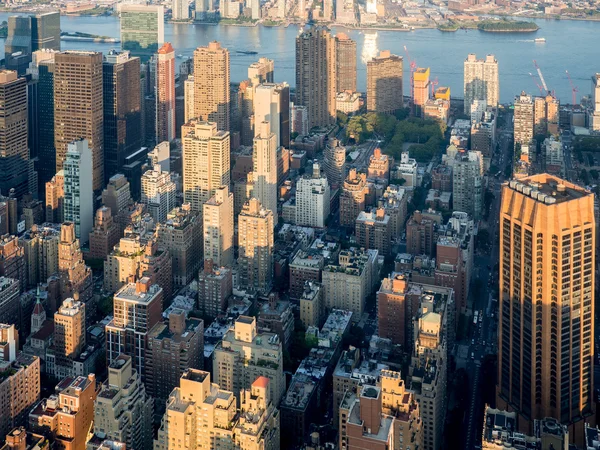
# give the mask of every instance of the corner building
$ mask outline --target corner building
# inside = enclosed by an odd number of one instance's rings
[[[531,434],[534,420],[552,416],[568,427],[572,442],[583,445],[585,421],[593,420],[593,353],[595,226],[593,194],[571,183],[547,174],[539,174],[517,181],[513,180],[503,186],[500,219],[500,276],[498,366],[497,404],[499,408],[518,412],[520,430]]]

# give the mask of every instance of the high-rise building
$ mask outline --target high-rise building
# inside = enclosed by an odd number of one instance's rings
[[[406,249],[408,254],[415,255],[426,255],[434,258],[439,228],[442,222],[442,213],[431,209],[426,211],[415,211],[408,220],[406,226]]]
[[[0,238],[0,276],[7,278],[11,278],[15,280],[19,283],[20,289],[24,291],[26,288],[26,269],[24,249],[19,244],[17,236],[13,235],[5,235]],[[2,323],[19,323],[18,319],[12,322],[2,319]]]
[[[260,124],[263,122],[269,122],[271,131],[276,135],[276,145],[289,148],[290,142],[290,106],[289,85],[286,83],[263,83],[255,87],[253,103],[253,109],[255,129],[255,136],[259,134],[260,130]]]
[[[278,197],[277,192],[277,137],[271,130],[269,121],[262,121],[257,128],[257,133],[253,143],[253,177],[254,181],[253,194],[263,207],[272,212],[274,226],[278,222],[277,204]]]
[[[106,326],[106,356],[109,367],[122,353],[131,356],[133,360],[133,365],[144,380],[146,367],[146,351],[150,330],[160,321],[163,304],[163,289],[156,284],[151,285],[149,278],[145,277],[135,283],[130,283],[124,286],[114,295],[113,302],[114,317]]]
[[[172,181],[170,172],[161,171],[161,165],[155,165],[153,170],[147,170],[143,175],[141,181],[141,196],[140,203],[147,205],[147,210],[154,220],[157,223],[166,221],[168,213],[176,206],[176,184]]]
[[[170,253],[173,263],[172,271],[174,285],[178,288],[184,287],[196,277],[202,262],[202,250],[203,242],[201,213],[192,209],[187,203],[169,212],[166,222],[158,224],[156,231],[159,246]]]
[[[120,238],[119,226],[115,221],[110,208],[103,206],[96,210],[95,221],[94,227],[89,236],[89,245],[90,249],[89,256],[92,259],[105,260],[108,255],[118,243]]]
[[[147,393],[140,376],[133,368],[131,355],[121,354],[108,366],[108,378],[98,393],[94,407],[94,425],[93,430],[95,435],[104,439],[109,439],[124,443],[127,449],[138,450],[146,450],[151,448],[153,400]]]
[[[120,11],[120,23],[121,45],[122,49],[130,51],[132,56],[138,57],[144,62],[148,61],[158,50],[160,46],[164,43],[164,6],[158,5],[121,4],[119,9]]]
[[[170,395],[166,405],[166,411],[163,417],[154,446],[155,450],[168,450],[180,445],[182,450],[193,450],[199,448],[214,448],[231,449],[235,448],[234,430],[237,420],[236,398],[232,392],[225,390],[219,384],[211,383],[209,372],[189,368],[182,376],[178,387],[174,388]],[[178,444],[183,436],[190,437]]]
[[[75,235],[75,225],[70,222],[65,222],[61,225],[60,232],[60,241],[58,245],[58,268],[62,299],[78,296],[80,301],[86,304],[89,317],[93,317],[95,312],[89,303],[92,299],[92,294],[93,282],[91,269],[84,263],[79,241]]]
[[[86,139],[81,139],[68,144],[68,149],[63,167],[64,175],[64,199],[63,203],[64,221],[71,222],[75,225],[75,235],[80,241],[83,244],[87,243],[91,231],[93,227],[93,206],[94,200],[92,182],[92,155]]]
[[[535,135],[543,135],[550,134],[554,135],[558,134],[559,118],[560,103],[558,99],[549,94],[544,97],[535,97],[534,102],[534,131]]]
[[[245,288],[252,288],[264,294],[268,293],[272,287],[273,267],[274,232],[273,211],[264,208],[256,198],[252,198],[243,207],[238,219],[238,236],[239,254],[238,258],[239,278],[240,285]]]
[[[66,366],[71,364],[73,359],[77,358],[83,351],[86,345],[86,323],[85,305],[80,301],[69,298],[64,301],[59,309],[54,315],[54,337],[53,348],[56,359],[56,364]]]
[[[534,137],[534,103],[532,97],[523,92],[515,98],[514,105],[514,117],[513,121],[514,131],[514,140],[515,148],[518,146],[528,146]]]
[[[102,192],[102,204],[110,208],[113,215],[118,216],[121,212],[125,210],[131,201],[130,185],[126,178],[123,174],[116,174],[111,177],[106,187]]]
[[[206,47],[198,47],[194,52],[194,103],[194,118],[203,121],[215,122],[219,131],[230,131],[230,55],[228,50],[222,47],[219,42],[213,41]]]
[[[248,78],[253,86],[257,86],[264,83],[274,83],[274,61],[265,57],[261,57],[258,62],[251,63],[248,69]]]
[[[235,397],[240,397],[244,389],[249,389],[254,381],[261,376],[269,379],[269,394],[274,404],[279,404],[285,389],[285,380],[283,372],[282,345],[277,334],[273,333],[261,333],[257,332],[256,318],[247,316],[240,316],[236,319],[234,327],[228,330],[221,341],[216,347],[213,354],[213,375],[220,386],[234,393]]]
[[[0,275],[0,304],[1,308],[0,313],[0,323],[13,324],[19,324],[21,321],[21,309],[19,295],[20,291],[26,288],[21,289],[21,283],[19,279],[10,277],[3,274]],[[22,250],[18,245],[17,248]]]
[[[202,212],[203,204],[213,196],[218,188],[225,186],[230,186],[230,136],[228,131],[217,131],[218,125],[214,122],[193,121],[182,127],[183,161],[183,189],[184,201],[191,204],[192,210]]]
[[[347,34],[341,32],[336,34],[335,38],[336,54],[336,93],[347,91],[353,92],[357,91],[357,48],[356,41],[349,38]]]
[[[271,398],[269,386],[271,382],[268,378],[260,375],[252,384],[250,388],[242,391],[240,397],[240,413],[239,420],[234,429],[236,447],[251,450],[257,450],[266,449],[275,450],[280,448],[280,415]]]
[[[54,59],[55,53],[52,52],[47,54],[52,56],[48,59],[43,60],[38,63],[37,105],[38,125],[38,159],[44,162],[37,165],[38,179],[38,187],[40,192],[56,173],[56,156],[54,136],[54,74],[55,66]]]
[[[528,433],[534,420],[550,416],[569,426],[569,431],[574,433],[574,443],[583,444],[585,418],[594,414],[593,376],[594,334],[594,267],[596,238],[593,194],[574,184],[547,174],[539,174],[503,184],[500,215],[499,306],[497,403],[499,408],[515,410],[519,415],[519,429]]]
[[[0,435],[5,437],[11,429],[17,426],[22,426],[26,424],[26,420],[29,409],[39,400],[40,392],[40,359],[35,356],[31,356],[19,353],[18,335],[14,324],[0,324],[0,337],[2,341],[0,348],[0,374],[2,374],[0,381],[0,405],[2,413],[0,417]]]
[[[415,110],[414,113],[416,117],[424,117],[424,106],[429,99],[430,85],[430,68],[417,68],[413,75],[413,102]]]
[[[484,181],[483,159],[480,151],[457,152],[453,164],[453,210],[468,213],[474,220],[480,220],[483,211]]]
[[[469,54],[464,63],[464,114],[470,114],[473,101],[478,100],[485,100],[488,106],[496,108],[499,102],[499,81],[498,62],[493,55],[487,55],[485,59],[477,59],[476,54]]]
[[[342,190],[340,194],[340,209],[339,214],[341,226],[350,227],[354,227],[356,219],[360,213],[365,210],[366,204],[366,198],[369,189],[367,183],[366,174],[362,173],[357,173],[355,168],[350,170],[348,175],[343,183]]]
[[[142,143],[141,120],[140,60],[136,57],[131,57],[129,51],[118,52],[112,49],[104,56],[103,69],[103,79],[104,161],[105,167],[104,172],[105,180],[122,171],[127,157],[140,149]]]
[[[155,90],[156,106],[156,123],[155,127],[156,135],[156,143],[160,143],[164,141],[172,141],[175,137],[176,132],[175,109],[175,51],[170,43],[167,42],[161,46],[156,55],[156,69],[155,74],[156,86]]]
[[[296,104],[307,107],[308,111],[308,128],[330,126],[335,122],[336,114],[336,52],[335,39],[326,28],[314,27],[306,30],[297,36],[296,41]]]
[[[188,123],[194,118],[195,112],[194,92],[195,88],[194,86],[195,82],[194,76],[192,73],[184,82],[184,123]]]
[[[251,12],[251,18],[254,20],[260,20],[262,14],[260,2],[259,0],[251,0],[249,1]]]
[[[346,147],[344,147],[338,139],[332,139],[328,142],[324,152],[324,168],[328,182],[332,189],[336,189],[341,186],[346,178]]]
[[[319,165],[315,163],[311,174],[300,178],[297,183],[296,190],[296,205],[295,224],[302,226],[325,228],[330,212],[330,188],[326,177],[322,176]]]
[[[218,267],[222,266],[229,267],[233,267],[234,257],[234,248],[233,244],[234,228],[234,204],[233,193],[229,191],[228,185],[217,189],[214,196],[209,199],[203,206],[204,261],[211,260]]]
[[[98,52],[86,52],[68,51],[55,54],[54,91],[54,120],[56,159],[56,171],[62,170],[66,157],[68,144],[75,140],[82,139],[87,139],[92,155],[92,178],[94,191],[98,191],[102,188],[104,181],[103,79],[102,54]]]
[[[357,217],[355,223],[355,234],[358,245],[366,249],[373,249],[378,250],[380,255],[389,256],[391,249],[391,221],[384,208],[377,208],[369,212],[363,211]]]
[[[38,403],[29,414],[29,429],[37,433],[51,433],[57,446],[65,450],[85,450],[88,436],[94,417],[94,404],[97,394],[96,379],[93,373],[86,376],[69,377],[62,380],[55,388],[56,393]]]
[[[373,112],[389,114],[393,114],[404,107],[403,92],[403,58],[392,54],[388,51],[381,51],[379,55],[375,57],[367,63],[367,110]]]
[[[172,20],[183,21],[190,19],[190,11],[189,4],[187,0],[172,0]]]
[[[11,189],[15,189],[15,194],[18,199],[28,192],[37,192],[37,179],[29,158],[28,139],[28,127],[27,84],[25,78],[18,78],[16,71],[2,70],[0,74],[0,192],[6,195]]]
[[[162,410],[164,404],[173,389],[178,386],[181,376],[189,369],[203,369],[204,329],[204,324],[201,319],[187,318],[187,312],[179,309],[174,309],[169,314],[168,323],[160,322],[153,327],[148,337],[146,376],[145,384],[150,395],[156,400],[156,404]]]
[[[226,311],[229,298],[232,294],[233,285],[232,274],[232,270],[228,268],[214,266],[211,260],[207,259],[204,263],[204,267],[198,275],[198,298],[199,308],[204,316],[215,317]]]
[[[591,76],[591,90],[592,110],[590,118],[590,129],[593,131],[600,131],[600,73],[597,73]]]

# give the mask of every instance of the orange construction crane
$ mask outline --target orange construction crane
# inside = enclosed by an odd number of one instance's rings
[[[573,107],[575,104],[576,106],[577,100],[578,87],[574,85],[574,84],[567,69],[566,72],[570,85],[572,92],[572,103]]]
[[[430,81],[431,87],[431,98],[434,99],[435,99],[435,89],[438,84],[439,86],[439,82],[437,77],[434,79],[436,80]]]

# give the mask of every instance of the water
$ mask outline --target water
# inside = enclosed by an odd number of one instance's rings
[[[474,52],[480,57],[492,52],[499,61],[500,81],[500,98],[502,102],[511,102],[522,90],[536,94],[540,93],[529,73],[537,76],[532,60],[536,60],[542,70],[549,89],[554,90],[562,103],[571,102],[571,89],[565,71],[569,71],[574,83],[579,89],[578,98],[591,92],[591,75],[600,71],[600,46],[597,39],[600,34],[600,23],[579,21],[537,20],[541,29],[534,34],[504,33],[483,33],[476,30],[443,33],[435,29],[417,30],[411,32],[343,30],[358,43],[358,89],[366,91],[366,61],[380,50],[390,50],[395,54],[405,56],[404,45],[418,65],[431,67],[432,79],[438,78],[439,85],[449,85],[454,96],[463,97],[463,62],[468,53]],[[287,81],[292,87],[295,83],[295,38],[299,31],[298,26],[280,27],[253,27],[217,26],[198,24],[165,24],[165,39],[173,44],[177,55],[191,56],[195,48],[216,39],[231,52],[231,81],[241,81],[247,77],[247,65],[264,55],[275,60],[275,81]],[[117,17],[62,16],[61,23],[62,31],[80,31],[119,38],[119,21]],[[62,41],[62,49],[107,51],[120,44]],[[409,88],[408,64],[405,63],[405,93]],[[257,51],[258,55],[235,54],[236,50]],[[535,37],[546,37],[546,44],[532,42]],[[1,13],[0,21],[7,20],[8,13]]]

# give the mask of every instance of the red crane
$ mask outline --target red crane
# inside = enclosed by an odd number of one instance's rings
[[[404,46],[404,49],[406,53],[407,59],[409,63],[410,69],[410,97],[411,109],[412,111],[412,106],[414,103],[413,94],[414,96],[414,73],[416,70],[417,66],[415,61],[411,60],[409,52],[406,46]]]
[[[434,80],[430,82],[431,86],[431,98],[434,99],[435,99],[435,89],[438,84],[439,86],[439,82],[437,76]]]
[[[577,97],[578,87],[573,84],[575,83],[573,83],[569,73],[567,69],[566,72],[571,88],[572,92],[572,104],[573,106],[576,105],[577,101]]]
[[[546,94],[543,89],[537,81],[533,74],[531,73],[529,73],[529,74],[536,85],[540,91],[540,92],[542,96],[546,95]]]

